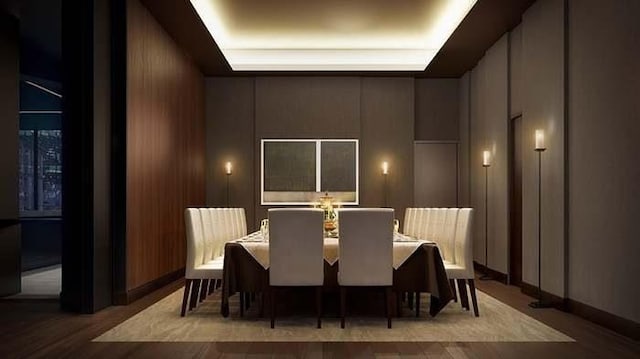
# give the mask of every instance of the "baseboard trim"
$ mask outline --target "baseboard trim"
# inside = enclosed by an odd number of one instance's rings
[[[180,269],[169,273],[147,283],[130,290],[125,293],[115,293],[113,300],[115,305],[127,305],[162,287],[184,276],[185,274],[185,268]]]
[[[566,301],[565,298],[560,297],[552,293],[542,290],[542,299],[550,304],[555,308],[563,311],[567,311]],[[523,282],[520,283],[521,292],[527,295],[537,299],[538,295],[538,286]]]
[[[475,261],[474,262],[474,269],[477,271],[488,275],[495,280],[505,284],[507,284],[508,277],[507,274],[503,273],[487,267],[486,266]]]
[[[566,299],[566,306],[569,312],[602,326],[635,340],[640,341],[640,323],[635,322],[608,312],[604,311],[583,303],[570,299]]]

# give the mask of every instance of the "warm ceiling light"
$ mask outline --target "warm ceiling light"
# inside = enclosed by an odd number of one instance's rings
[[[301,2],[297,0],[278,0],[274,1],[254,0],[190,0],[193,6],[234,71],[423,71],[473,6],[477,0],[404,0],[400,3],[386,0],[359,0],[346,3],[340,0],[328,0],[313,2]]]

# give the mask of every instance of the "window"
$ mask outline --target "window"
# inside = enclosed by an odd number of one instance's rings
[[[55,216],[60,215],[62,198],[61,194],[62,168],[61,155],[62,145],[61,130],[19,130],[20,139],[19,202],[21,214],[25,216]]]
[[[261,145],[261,168],[262,172],[261,195],[261,205],[296,205],[318,203],[320,196],[327,192],[341,204],[358,204],[358,140],[352,139],[323,140],[303,139],[263,139]]]

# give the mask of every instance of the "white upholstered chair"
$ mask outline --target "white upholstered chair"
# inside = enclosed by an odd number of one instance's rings
[[[391,328],[391,290],[393,282],[393,228],[394,210],[386,208],[355,208],[351,209],[343,209],[340,213],[339,261],[338,282],[340,286],[341,306],[341,327],[344,328],[345,322],[346,291],[347,287],[362,286],[375,286],[384,287],[385,291],[387,319],[388,328]]]
[[[217,263],[205,262],[205,236],[201,211],[195,208],[187,208],[185,211],[185,219],[187,246],[187,256],[185,268],[185,277],[186,281],[185,286],[181,311],[181,316],[186,315],[187,303],[190,311],[197,305],[198,297],[202,298],[206,295],[207,287],[204,283],[208,284],[210,279],[221,279],[223,267],[222,263]]]
[[[417,208],[406,208],[405,213],[403,230],[403,234],[407,235],[408,236],[415,236],[415,225],[416,221],[415,216]]]
[[[445,264],[445,269],[450,280],[457,280],[461,303],[467,310],[469,309],[467,297],[467,283],[470,291],[475,317],[479,316],[474,278],[472,237],[471,236],[471,229],[473,217],[473,210],[470,208],[461,208],[458,213],[455,229],[454,244],[454,252],[453,263],[449,262]]]
[[[276,292],[278,288],[283,287],[299,286],[316,287],[317,328],[321,328],[322,296],[322,286],[324,282],[323,233],[323,221],[324,213],[322,209],[308,208],[291,208],[289,209],[269,209],[268,213],[269,221],[269,255],[270,259],[269,280],[271,291],[271,329],[275,324],[275,312]]]

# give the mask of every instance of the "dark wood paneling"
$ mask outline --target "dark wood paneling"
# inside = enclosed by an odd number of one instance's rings
[[[4,14],[0,9],[0,170],[0,259],[0,295],[14,294],[20,291],[21,282],[20,275],[21,270],[20,241],[20,225],[13,221],[18,219],[18,164],[19,84],[19,30],[18,21],[14,18]]]
[[[206,80],[206,106],[207,156],[207,205],[214,207],[227,206],[227,177],[224,170],[224,166],[227,161],[232,162],[233,168],[232,174],[229,178],[229,206],[244,208],[249,232],[256,229],[254,217],[255,180],[254,153],[254,78],[211,78]]]
[[[413,205],[413,185],[414,173],[413,169],[414,109],[414,80],[409,78],[362,78],[361,118],[360,169],[360,204],[364,207],[378,207],[386,205],[395,209],[395,217],[402,220],[405,208]],[[383,161],[389,162],[389,173],[385,178],[382,174],[381,165]]]
[[[260,140],[266,138],[360,138],[360,85],[361,79],[354,77],[331,78],[327,77],[257,77],[255,85],[255,149],[254,156],[256,197],[255,195],[256,221],[267,217],[268,206],[260,206]]]
[[[416,143],[414,154],[414,201],[413,205],[416,207],[457,207],[458,164],[458,143]]]
[[[459,140],[459,108],[460,104],[459,97],[458,79],[419,79],[415,81],[415,140],[436,140],[440,141],[445,140],[455,141]]]
[[[204,183],[205,175],[204,80],[202,75],[138,0],[129,0],[127,10],[127,204],[127,255],[127,290],[132,290],[158,278],[184,267],[186,252],[183,212],[186,207],[205,205]]]

